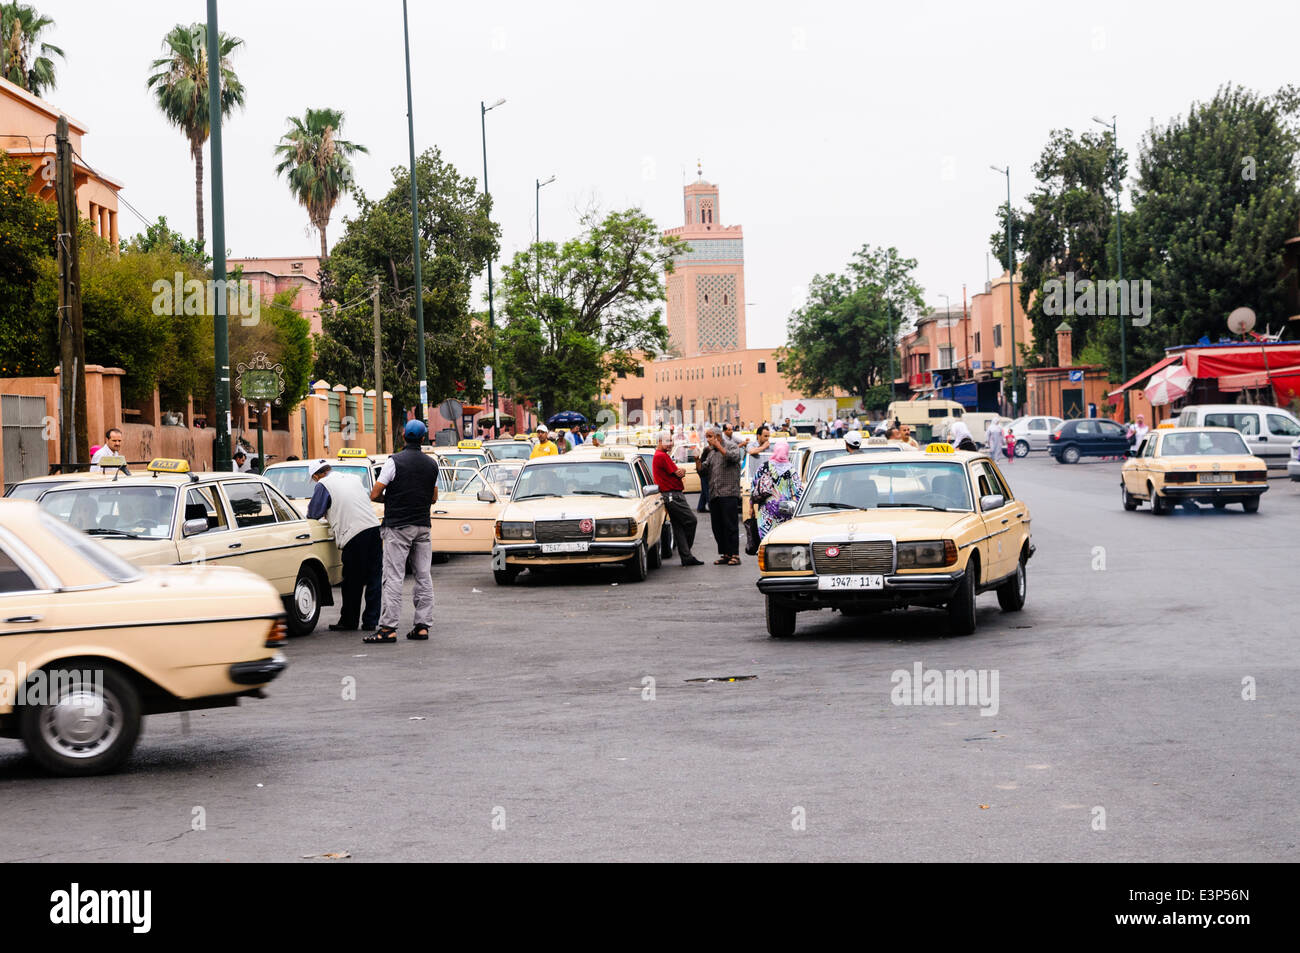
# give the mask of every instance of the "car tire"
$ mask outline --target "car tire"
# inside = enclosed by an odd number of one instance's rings
[[[976,627],[976,576],[978,569],[978,562],[973,559],[967,562],[967,567],[957,591],[947,606],[950,630],[952,635],[963,636],[972,634]]]
[[[1014,453],[1017,458],[1023,458],[1029,455],[1031,448],[1028,442],[1024,440],[1017,440],[1014,445]]]
[[[1000,608],[1006,612],[1014,612],[1022,610],[1026,600],[1027,590],[1027,563],[1023,551],[1017,565],[1017,572],[997,588],[996,592]]]
[[[1254,513],[1258,512],[1260,505],[1260,498],[1256,496],[1242,500],[1243,510],[1247,513]]]
[[[663,561],[662,546],[660,542],[650,545],[647,538],[647,564],[649,569],[656,570],[662,566]]]
[[[788,638],[794,635],[796,628],[796,610],[788,606],[779,603],[769,594],[766,598],[766,625],[769,636],[773,638]]]
[[[507,586],[511,585],[518,575],[520,570],[516,568],[509,568],[502,570],[493,570],[494,579],[497,585],[502,586]]]
[[[1121,481],[1122,503],[1125,511],[1133,511],[1138,508],[1140,501],[1129,493],[1125,484]]]
[[[675,538],[671,522],[665,518],[660,544],[661,559],[665,561],[671,559],[675,544]]]
[[[644,539],[637,542],[636,550],[632,558],[628,561],[627,574],[630,581],[635,582],[643,582],[648,576],[648,553]]]
[[[1060,458],[1063,463],[1070,464],[1077,464],[1081,455],[1077,445],[1068,445],[1060,452]]]
[[[1152,511],[1155,515],[1163,516],[1169,514],[1172,510],[1172,506],[1167,499],[1159,495],[1155,490],[1153,486],[1149,485],[1150,499]]]
[[[293,636],[305,636],[311,633],[317,625],[322,606],[320,582],[316,573],[305,565],[300,570],[294,585],[293,591],[287,598],[287,623],[288,633]]]
[[[141,705],[138,691],[127,675],[112,667],[101,667],[101,683],[76,681],[62,697],[69,702],[66,706],[55,700],[50,704],[23,706],[20,716],[20,735],[31,757],[46,770],[59,776],[86,776],[111,772],[123,763],[137,744],[141,727]],[[87,703],[100,712],[97,717],[85,715]]]

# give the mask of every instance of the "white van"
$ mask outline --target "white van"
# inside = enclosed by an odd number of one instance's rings
[[[1241,432],[1251,453],[1264,460],[1269,468],[1286,469],[1291,456],[1291,445],[1300,435],[1300,421],[1287,410],[1271,406],[1240,404],[1219,404],[1215,405],[1191,405],[1183,408],[1178,419],[1178,426],[1211,426],[1232,427]]]
[[[886,420],[890,422],[896,419],[901,423],[914,427],[924,425],[932,426],[936,434],[944,420],[961,418],[965,412],[962,403],[944,399],[920,399],[910,401],[896,401],[889,404],[886,413]]]

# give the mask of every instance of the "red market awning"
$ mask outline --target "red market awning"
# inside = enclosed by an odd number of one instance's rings
[[[1112,397],[1120,396],[1126,391],[1161,369],[1182,359],[1182,355],[1172,355],[1165,358],[1129,380],[1116,389],[1109,392],[1107,396]]]

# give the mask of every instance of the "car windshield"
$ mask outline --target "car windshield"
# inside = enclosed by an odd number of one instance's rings
[[[804,493],[798,512],[800,516],[832,510],[847,509],[903,508],[910,507],[951,511],[968,511],[972,509],[968,482],[963,464],[943,462],[905,462],[907,463],[865,462],[858,464],[823,467],[816,471]]]
[[[445,463],[439,465],[438,478],[438,488],[440,492],[458,492],[464,489],[469,482],[479,471],[477,467],[471,466],[456,466]]]
[[[535,464],[522,469],[512,497],[516,501],[550,496],[589,495],[633,498],[638,494],[632,471],[626,462],[598,462],[587,463],[569,463]]]
[[[314,487],[306,466],[296,467],[269,467],[263,476],[284,495],[291,498],[309,498],[313,495]],[[372,484],[373,477],[369,466],[353,464],[343,465],[331,463],[331,472],[345,474],[359,478],[368,491]]]
[[[140,578],[141,574],[137,568],[121,558],[106,547],[85,535],[74,531],[65,523],[45,513],[40,513],[39,518],[43,527],[106,577],[117,583],[129,582]]]
[[[72,527],[94,536],[160,539],[170,538],[172,534],[172,519],[175,508],[176,488],[166,484],[125,486],[99,484],[85,487],[61,487],[46,493],[39,502],[42,509]]]
[[[1164,436],[1160,450],[1161,456],[1234,455],[1246,455],[1250,453],[1239,433],[1213,432],[1199,431],[1201,432],[1171,433]]]
[[[38,481],[40,482],[14,484],[6,495],[9,499],[36,500],[43,494],[53,488],[67,484],[54,481]]]
[[[511,441],[507,443],[486,445],[498,460],[524,460],[528,459],[532,449],[531,445],[524,441]]]
[[[485,481],[499,497],[506,497],[510,496],[516,480],[523,465],[521,461],[499,461],[488,464],[479,471]]]
[[[484,458],[476,454],[460,453],[439,453],[438,456],[443,463],[449,467],[471,467],[476,469],[484,462]]]
[[[847,449],[841,446],[813,451],[808,465],[810,473],[827,461],[831,459],[847,455]],[[901,452],[901,446],[895,444],[887,445],[864,445],[860,449],[859,453],[890,452]]]

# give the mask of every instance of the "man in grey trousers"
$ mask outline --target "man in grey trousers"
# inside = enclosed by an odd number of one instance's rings
[[[404,428],[405,447],[386,461],[371,492],[371,500],[384,503],[385,511],[381,530],[383,554],[383,592],[379,630],[362,641],[369,643],[395,643],[402,601],[402,591],[408,557],[412,566],[414,590],[414,625],[406,638],[413,640],[428,640],[434,601],[431,576],[430,508],[437,498],[438,465],[434,457],[422,451],[421,445],[427,434],[425,423],[411,419]]]

